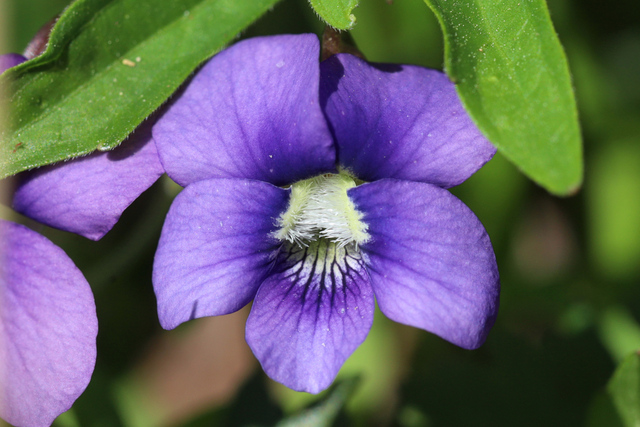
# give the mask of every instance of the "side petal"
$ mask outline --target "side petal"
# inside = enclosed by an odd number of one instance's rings
[[[99,153],[26,172],[20,175],[21,180],[15,193],[13,201],[13,208],[26,216],[52,227],[79,234],[93,240],[99,240],[115,225],[124,210],[165,172],[159,161],[155,145],[151,137],[151,122],[144,122],[128,139],[111,152]]]
[[[243,178],[260,180],[281,186],[335,169],[335,151],[329,130],[319,106],[319,44],[315,34],[262,37],[244,40],[219,53],[201,69],[154,127],[153,132],[160,154],[161,160],[171,178],[183,186],[196,181],[211,178]]]
[[[331,57],[321,64],[321,102],[337,142],[339,165],[365,181],[392,178],[431,183],[445,188],[460,184],[486,163],[496,153],[496,148],[484,138],[464,109],[457,95],[454,84],[441,72],[416,66],[385,64],[370,64],[352,55],[340,54]]]
[[[375,295],[382,312],[395,321],[424,329],[464,348],[476,348],[482,344],[495,320],[499,299],[499,276],[495,256],[488,236],[483,226],[470,209],[446,190],[429,184],[391,180],[383,180],[350,189],[348,194],[364,217],[371,239],[362,246]]]
[[[44,237],[20,225],[0,220],[0,417],[12,424],[22,426],[49,426],[58,415],[69,409],[88,384],[95,365],[97,326],[96,310],[91,289],[81,273],[63,251]]]
[[[287,207],[290,192],[260,181],[231,179],[212,179],[191,184],[175,198],[165,221],[154,262],[153,281],[158,304],[160,323],[165,329],[172,329],[184,322],[195,318],[226,314],[236,311],[251,301],[272,265],[280,242],[271,235],[276,231],[277,218]]]
[[[360,254],[353,247],[337,248],[322,242],[303,249],[296,247],[281,251],[273,272],[260,287],[247,322],[246,340],[267,374],[273,379],[294,390],[317,393],[327,388],[335,378],[343,363],[364,340],[373,322],[374,298]]]

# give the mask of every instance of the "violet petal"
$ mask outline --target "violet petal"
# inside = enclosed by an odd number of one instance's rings
[[[272,273],[259,288],[246,325],[246,339],[267,374],[273,379],[294,390],[317,393],[328,387],[335,378],[342,364],[364,340],[373,322],[374,298],[362,260],[352,249],[349,255],[344,258],[339,250],[337,259],[329,255],[323,263],[322,256],[317,257],[317,247],[302,249],[296,247],[291,253],[282,251]]]
[[[476,348],[483,343],[497,315],[499,295],[499,276],[495,256],[488,236],[483,226],[470,209],[446,190],[429,184],[394,180],[381,180],[351,189],[348,194],[364,217],[371,240],[361,245],[366,258],[374,292],[381,311],[393,320],[427,330],[463,348]]]
[[[18,54],[12,53],[0,55],[0,74],[1,74],[8,69],[18,65],[27,59],[23,56]]]
[[[175,198],[165,221],[154,262],[153,281],[157,299],[160,322],[164,328],[171,329],[188,320],[199,317],[226,314],[236,311],[251,301],[273,262],[279,243],[272,235],[276,230],[276,220],[287,207],[290,192],[267,183],[251,180],[229,179],[213,179],[197,182],[188,186]]]
[[[335,169],[335,152],[332,139],[319,105],[319,45],[316,35],[306,34],[254,38],[242,41],[219,53],[202,68],[156,124],[153,131],[162,162],[169,176],[183,186],[196,181],[211,178],[244,178],[261,180],[280,186]]]
[[[124,210],[143,192],[147,189],[161,176],[164,171],[159,161],[155,145],[151,137],[151,122],[145,122],[125,141],[119,147],[109,152],[92,154],[88,156],[26,172],[21,175],[21,181],[14,195],[13,206],[15,210],[33,219],[52,227],[79,234],[93,240],[99,240],[115,225]]]
[[[24,226],[0,220],[0,416],[11,424],[23,426],[49,426],[58,415],[69,409],[88,384],[95,365],[97,325],[96,310],[91,289],[82,274],[62,250],[47,239]]]
[[[392,178],[426,182],[443,187],[450,187],[460,184],[492,158],[496,151],[495,147],[484,138],[464,109],[457,95],[454,84],[441,72],[416,66],[385,64],[370,64],[352,55],[338,54],[321,63],[321,103],[337,140],[339,164],[364,181],[373,181],[384,178]]]

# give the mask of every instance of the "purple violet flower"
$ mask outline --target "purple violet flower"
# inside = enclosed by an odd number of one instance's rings
[[[0,417],[13,425],[26,427],[49,426],[57,416],[69,409],[73,403],[88,385],[95,365],[96,353],[97,319],[94,299],[89,285],[82,274],[64,252],[43,236],[21,225],[0,220]]]
[[[451,83],[443,73],[414,66],[371,64],[343,53],[318,64],[319,44],[315,35],[289,35],[248,39],[218,54],[200,70],[152,129],[161,161],[170,177],[186,187],[176,198],[166,218],[155,259],[153,278],[161,325],[169,330],[190,319],[232,313],[254,300],[246,327],[246,339],[268,376],[293,389],[316,393],[328,387],[349,355],[363,342],[372,324],[376,299],[383,314],[396,321],[424,329],[468,350],[482,345],[498,310],[499,274],[488,234],[474,214],[444,188],[460,184],[491,158],[496,149],[483,137],[464,110]]]

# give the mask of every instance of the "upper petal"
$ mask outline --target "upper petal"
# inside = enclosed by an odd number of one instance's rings
[[[318,393],[329,386],[345,361],[364,340],[373,322],[374,300],[370,284],[360,254],[351,246],[340,248],[322,241],[307,248],[292,247],[280,253],[273,272],[260,287],[247,322],[246,333],[247,342],[269,376],[294,390]]]
[[[242,41],[216,55],[197,74],[154,127],[153,131],[161,159],[170,177],[182,185],[209,178],[245,178],[262,180],[278,185],[284,185],[325,172],[335,170],[335,152],[332,139],[319,105],[319,47],[316,35],[307,34],[255,38]]]
[[[58,415],[69,409],[78,396],[83,392],[89,382],[96,360],[97,321],[94,300],[89,286],[82,274],[62,250],[44,237],[20,225],[0,220],[0,416],[9,423],[21,426],[49,426]]]
[[[15,210],[46,225],[79,234],[93,240],[99,240],[115,225],[124,210],[143,192],[147,189],[161,176],[164,171],[159,161],[155,145],[151,137],[151,122],[145,122],[124,142],[114,150],[104,153],[98,152],[88,156],[41,168],[21,174],[21,181],[14,195],[13,206]]]
[[[199,317],[226,314],[236,311],[251,301],[273,262],[279,243],[272,235],[276,230],[277,217],[287,208],[289,192],[267,183],[251,180],[229,179],[213,179],[192,183],[176,197],[165,220],[154,263],[153,282],[158,304],[160,322],[164,328],[171,329],[186,321]]]
[[[349,54],[338,54],[321,63],[321,102],[337,142],[339,164],[364,181],[391,178],[428,182],[445,188],[460,184],[492,158],[496,150],[482,135],[464,109],[458,97],[453,83],[441,72],[416,66],[383,64],[370,64]]]
[[[422,328],[464,348],[476,348],[483,343],[496,318],[499,296],[499,276],[495,256],[488,236],[483,226],[470,209],[446,190],[429,184],[394,180],[381,180],[351,189],[348,194],[363,214],[371,239],[362,246],[375,295],[382,312],[395,321]]]

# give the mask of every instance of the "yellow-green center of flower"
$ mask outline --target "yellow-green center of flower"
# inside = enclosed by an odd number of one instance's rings
[[[341,248],[352,244],[356,247],[370,239],[367,229],[367,225],[362,221],[362,216],[348,196],[347,190],[356,186],[354,180],[344,173],[323,175],[298,182],[292,185],[289,207],[278,219],[279,230],[275,233],[275,237],[282,241],[294,243],[301,247],[307,247],[312,243],[321,239],[325,239]]]

